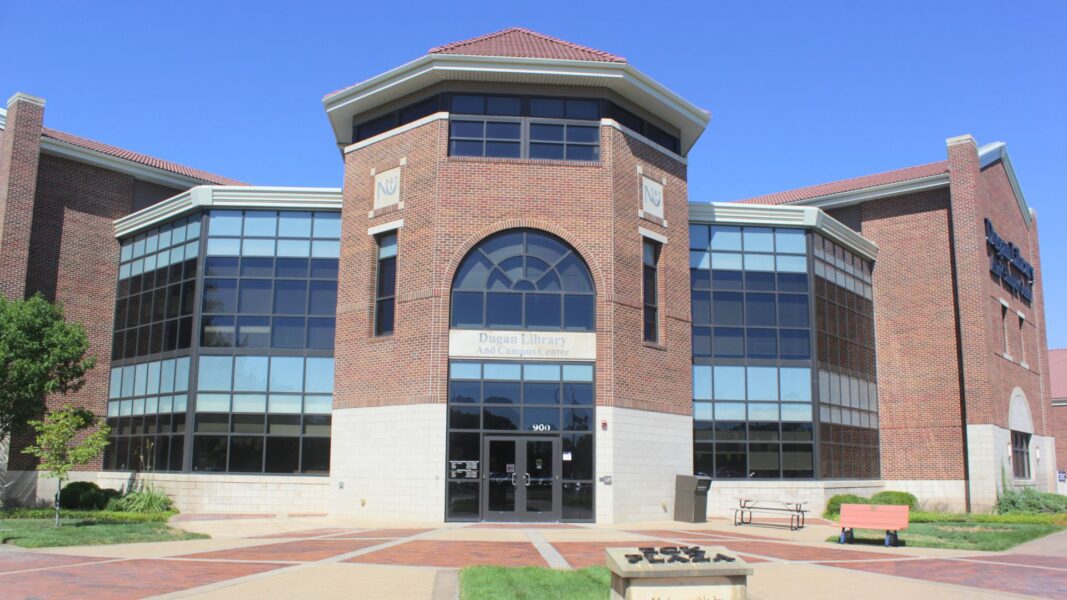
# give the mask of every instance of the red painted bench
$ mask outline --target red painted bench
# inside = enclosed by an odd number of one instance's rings
[[[905,505],[877,505],[855,504],[842,504],[840,508],[840,516],[841,534],[838,542],[842,544],[854,541],[853,532],[854,528],[881,530],[886,530],[885,547],[898,545],[898,531],[908,529],[910,507]]]

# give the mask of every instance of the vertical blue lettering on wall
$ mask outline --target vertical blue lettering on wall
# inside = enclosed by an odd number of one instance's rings
[[[1034,272],[1033,266],[1023,258],[1020,248],[1013,243],[1003,239],[997,232],[989,219],[985,219],[985,228],[987,245],[991,247],[990,260],[990,270],[1015,296],[1019,296],[1028,303],[1032,301],[1033,294]]]

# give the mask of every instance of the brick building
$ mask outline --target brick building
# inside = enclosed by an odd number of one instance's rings
[[[42,128],[43,100],[14,96],[0,141],[0,286],[9,298],[40,291],[66,304],[69,317],[89,325],[94,354],[107,359],[73,400],[108,417],[113,439],[101,462],[79,475],[118,488],[135,475],[168,490],[186,511],[307,512],[426,521],[620,521],[660,519],[672,512],[674,475],[696,473],[713,477],[711,508],[723,509],[752,492],[807,499],[816,510],[832,493],[908,489],[930,504],[987,509],[1001,483],[1051,489],[1055,474],[1036,217],[1024,202],[1003,143],[979,148],[969,136],[948,140],[947,161],[732,203],[690,203],[686,156],[709,122],[709,115],[616,56],[519,28],[430,49],[428,55],[325,97],[324,104],[344,166],[342,189],[254,187]],[[9,499],[46,497],[15,439],[7,470]]]
[[[1051,414],[1053,435],[1057,438],[1067,436],[1067,348],[1049,350],[1050,393],[1052,404]],[[1056,448],[1056,460],[1059,470],[1063,471],[1067,466],[1067,444],[1062,444]],[[1065,481],[1058,481],[1061,494],[1067,486]]]

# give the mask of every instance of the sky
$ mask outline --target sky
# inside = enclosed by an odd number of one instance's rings
[[[636,67],[712,114],[712,121],[689,156],[689,195],[693,201],[725,201],[945,159],[945,138],[970,132],[979,142],[1006,141],[1026,200],[1038,212],[1049,348],[1067,347],[1067,238],[1058,231],[1067,218],[1063,177],[1067,162],[1067,1],[1055,0],[1009,3],[984,0],[868,2],[585,2],[545,0],[534,2],[315,2],[202,2],[50,2],[7,2],[0,12],[0,36],[5,50],[0,65],[0,97],[20,91],[47,99],[45,125],[260,185],[341,186],[342,163],[321,104],[323,95],[420,57],[431,47],[518,25],[625,57]]]

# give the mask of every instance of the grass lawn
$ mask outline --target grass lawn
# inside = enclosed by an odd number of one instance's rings
[[[1045,523],[950,522],[928,522],[918,523],[912,522],[908,529],[900,532],[899,537],[902,544],[913,547],[924,547],[969,550],[1000,551],[1063,529],[1063,527]],[[885,531],[856,529],[854,543],[861,544],[884,545]],[[827,541],[838,542],[838,536],[828,537]]]
[[[52,519],[0,519],[0,543],[30,548],[168,541],[207,538],[206,535],[188,532],[170,527],[164,522],[118,522],[88,518],[65,518],[61,520],[61,526],[56,528]]]
[[[487,566],[476,566],[463,569],[460,575],[461,600],[505,600],[518,599],[541,600],[604,600],[608,598],[610,586],[610,572],[604,567],[594,567],[572,571],[566,571],[535,567],[524,567],[514,568]]]

